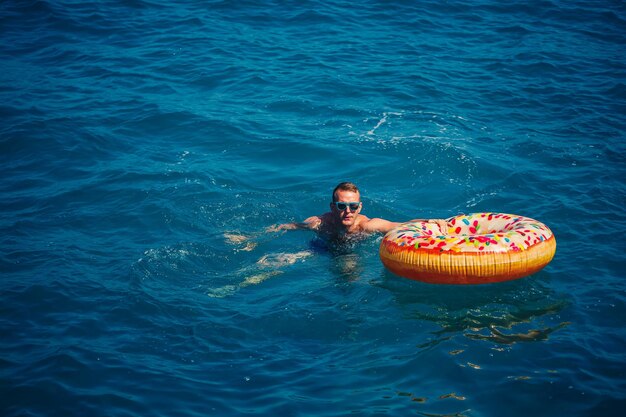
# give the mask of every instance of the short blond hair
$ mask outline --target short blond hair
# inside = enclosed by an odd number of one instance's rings
[[[336,199],[336,195],[337,191],[349,191],[361,194],[358,188],[354,183],[350,182],[342,182],[335,187],[332,194],[332,200],[333,202],[337,201]]]

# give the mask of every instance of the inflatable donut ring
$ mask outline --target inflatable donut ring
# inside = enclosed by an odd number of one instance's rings
[[[556,240],[550,229],[545,225],[530,218],[510,214],[494,213],[476,213],[469,215],[460,215],[447,220],[447,230],[441,230],[437,223],[424,221],[405,223],[387,233],[381,242],[379,254],[384,266],[394,273],[403,277],[431,283],[450,284],[479,284],[501,282],[520,278],[534,273],[540,270],[552,260],[556,249]]]

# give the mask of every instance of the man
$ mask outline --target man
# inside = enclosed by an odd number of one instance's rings
[[[386,233],[403,223],[392,222],[379,218],[369,218],[361,214],[362,204],[359,190],[355,184],[348,182],[341,182],[333,191],[330,211],[319,216],[312,216],[299,223],[288,223],[270,227],[266,231],[273,232],[284,230],[308,230],[315,231],[321,239],[332,245],[337,244],[341,246],[346,243],[359,241],[361,237],[371,233]],[[210,290],[209,297],[224,297],[232,294],[242,288],[260,283],[271,277],[282,273],[281,267],[291,265],[315,254],[310,249],[294,253],[281,253],[265,255],[258,260],[255,266],[256,273],[248,277],[238,285],[228,285]],[[225,234],[226,241],[233,245],[246,244],[241,250],[250,251],[256,247],[256,243],[248,242],[249,237],[239,234]],[[414,221],[426,221],[436,223],[444,230],[447,224],[444,220],[433,220],[415,219]],[[349,271],[355,268],[353,264],[345,265]]]
[[[287,223],[269,228],[268,231],[292,230],[313,230],[322,238],[331,241],[340,241],[359,234],[377,233],[386,233],[402,224],[398,222],[393,222],[378,218],[370,218],[360,213],[362,209],[362,203],[360,199],[360,193],[356,185],[350,182],[342,182],[334,188],[330,205],[330,211],[319,216],[312,216],[299,223]],[[415,219],[414,221],[424,221],[435,222],[444,228],[447,223],[443,220],[435,220]]]

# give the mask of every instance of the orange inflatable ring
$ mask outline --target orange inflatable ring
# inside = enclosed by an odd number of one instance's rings
[[[380,257],[385,267],[394,273],[403,277],[431,283],[450,284],[477,284],[501,282],[520,278],[534,273],[540,270],[552,260],[556,249],[556,240],[550,229],[543,224],[530,218],[510,214],[496,213],[477,213],[469,215],[460,215],[447,220],[447,230],[442,230],[436,222],[419,221],[403,224],[387,233],[380,244]]]

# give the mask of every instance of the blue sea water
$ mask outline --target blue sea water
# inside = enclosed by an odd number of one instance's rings
[[[347,416],[558,416],[618,416],[626,407],[626,294],[624,263],[626,220],[626,7],[622,1],[314,1],[8,0],[0,3],[0,274],[0,411],[3,416]],[[484,210],[528,215],[547,224],[557,236],[557,253],[551,264],[533,276],[506,283],[477,286],[438,286],[407,280],[386,272],[378,257],[379,235],[339,252],[320,250],[307,232],[263,233],[268,226],[325,212],[333,186],[348,179],[361,187],[365,215],[399,221],[420,217],[439,218]]]

